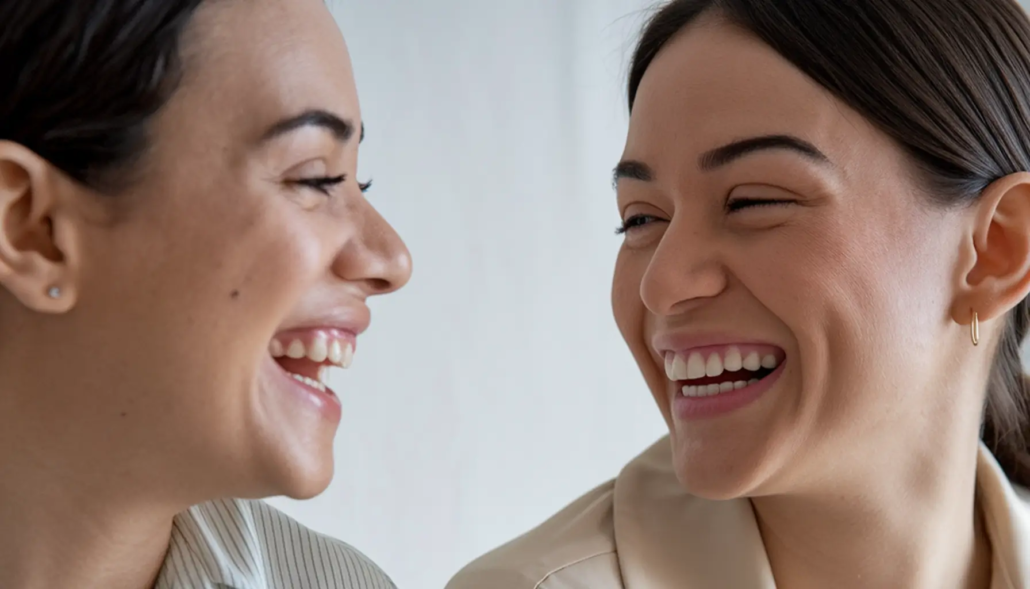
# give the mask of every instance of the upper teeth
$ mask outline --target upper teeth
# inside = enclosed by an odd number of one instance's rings
[[[716,377],[721,375],[725,372],[737,372],[743,369],[752,372],[762,369],[775,369],[781,363],[774,354],[761,355],[758,351],[751,351],[744,355],[738,346],[730,346],[724,350],[711,352],[706,355],[699,352],[692,352],[688,354],[674,353],[667,353],[665,359],[665,368],[667,376],[670,380],[677,381],[694,380],[706,377]]]
[[[269,352],[275,358],[286,357],[293,359],[302,359],[306,358],[317,363],[328,361],[343,368],[349,368],[353,362],[354,348],[350,342],[336,339],[331,339],[323,333],[318,333],[308,346],[300,338],[294,338],[287,344],[277,338],[273,339],[269,346]]]

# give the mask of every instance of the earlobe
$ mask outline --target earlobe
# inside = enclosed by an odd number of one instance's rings
[[[987,188],[976,206],[968,255],[962,256],[967,260],[960,290],[952,314],[957,323],[966,324],[972,320],[972,313],[976,313],[980,321],[988,321],[1005,315],[1030,294],[1030,173],[1019,173],[1004,177]]]
[[[67,258],[54,236],[54,215],[58,207],[58,189],[50,164],[31,151],[16,143],[0,141],[0,285],[11,293],[26,306],[38,312],[51,313],[66,312],[74,303],[73,288],[70,282]],[[56,291],[61,295],[54,297]]]

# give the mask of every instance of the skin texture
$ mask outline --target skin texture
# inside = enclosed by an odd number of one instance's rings
[[[630,224],[612,282],[615,318],[670,428],[677,474],[688,492],[711,499],[752,498],[777,582],[786,587],[987,587],[991,553],[979,525],[974,495],[980,417],[990,365],[1005,314],[1027,295],[1030,261],[1030,175],[1020,174],[996,181],[974,207],[948,210],[931,205],[908,158],[889,138],[754,37],[710,14],[686,29],[659,54],[644,77],[634,106],[624,159],[650,167],[651,180],[621,177],[617,183],[619,212]],[[787,355],[784,373],[771,390],[747,407],[712,419],[681,421],[670,408],[677,389],[667,378],[654,339],[672,334],[776,345]],[[708,151],[745,138],[790,134],[816,146],[828,159],[823,163],[783,149],[759,151],[708,171],[698,161]],[[974,349],[968,334],[973,308],[980,314],[982,342]],[[761,199],[767,203],[740,207],[739,199]]]
[[[273,336],[283,330],[318,327],[335,320],[367,324],[367,297],[393,291],[407,283],[412,266],[405,245],[362,195],[357,176],[361,115],[347,48],[324,3],[318,0],[214,1],[201,8],[182,43],[187,72],[180,89],[152,122],[153,148],[145,157],[136,182],[124,195],[98,195],[76,184],[20,145],[0,143],[0,398],[0,518],[6,531],[0,541],[0,587],[149,587],[163,559],[173,514],[193,504],[221,497],[313,496],[325,489],[333,475],[332,443],[338,424],[284,388],[267,349]],[[323,110],[351,123],[356,131],[346,142],[321,128],[308,126],[264,142],[260,140],[271,125],[311,109]],[[348,178],[326,194],[294,183],[299,179],[344,175]],[[63,291],[59,300],[45,296],[55,284]]]

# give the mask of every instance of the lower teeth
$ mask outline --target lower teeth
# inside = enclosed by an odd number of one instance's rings
[[[291,373],[291,377],[301,383],[306,384],[322,392],[327,392],[325,385],[320,382],[310,378],[300,375]]]
[[[713,396],[733,391],[742,389],[757,383],[760,379],[752,379],[748,381],[724,382],[720,384],[714,384],[694,386],[684,386],[681,391],[684,397],[699,398]]]

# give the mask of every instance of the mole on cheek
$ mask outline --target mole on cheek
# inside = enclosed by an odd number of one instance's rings
[[[238,290],[234,290],[231,294],[231,299],[236,300],[240,297],[240,291]]]

